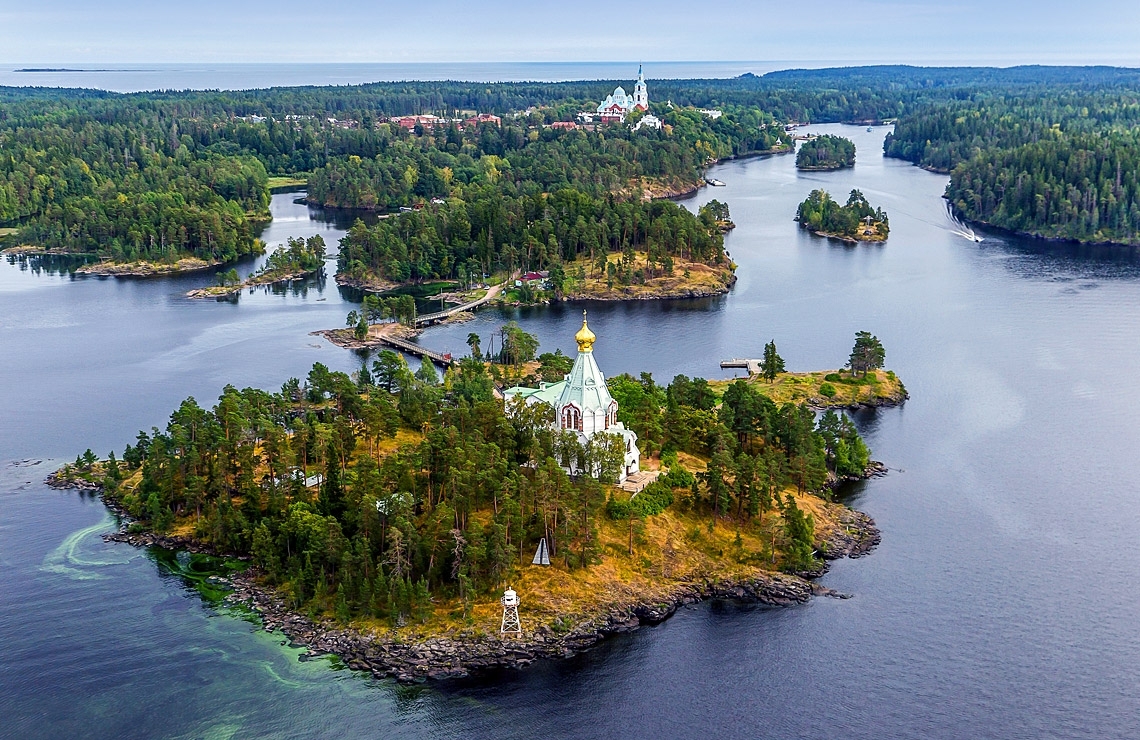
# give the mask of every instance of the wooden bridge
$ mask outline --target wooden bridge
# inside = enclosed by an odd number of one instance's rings
[[[414,356],[429,360],[445,368],[457,363],[452,357],[451,353],[440,353],[426,348],[404,339],[382,333],[377,338],[383,343]]]
[[[503,288],[506,283],[492,286],[483,297],[470,302],[455,306],[442,311],[421,315],[416,318],[416,326],[425,326],[441,322],[458,313],[471,310],[480,306],[492,300]]]

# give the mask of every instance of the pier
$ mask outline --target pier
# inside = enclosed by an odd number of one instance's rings
[[[750,375],[759,375],[762,362],[760,359],[749,359],[733,358],[735,359],[720,361],[720,368],[742,368],[747,370]]]

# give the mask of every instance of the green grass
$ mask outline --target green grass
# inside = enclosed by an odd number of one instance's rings
[[[270,176],[268,179],[268,186],[270,190],[275,190],[285,188],[304,186],[307,185],[308,173],[297,173],[292,175],[276,176]]]

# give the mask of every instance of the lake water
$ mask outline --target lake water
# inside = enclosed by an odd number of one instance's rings
[[[1140,736],[1140,553],[1135,451],[1140,445],[1140,399],[1131,390],[1140,358],[1140,264],[1132,252],[1044,246],[989,234],[978,244],[955,234],[940,197],[947,179],[880,156],[884,128],[818,126],[854,139],[859,161],[852,171],[798,174],[790,156],[725,163],[713,172],[727,187],[704,189],[688,206],[716,197],[729,203],[738,228],[726,239],[740,278],[728,296],[696,301],[566,305],[479,314],[474,322],[428,329],[422,343],[459,352],[469,331],[487,335],[511,317],[539,336],[545,349],[571,351],[582,308],[589,308],[599,364],[606,373],[651,371],[662,382],[679,373],[719,377],[721,358],[758,355],[771,338],[794,371],[840,366],[858,329],[877,333],[912,397],[905,407],[858,415],[859,427],[892,474],[857,487],[851,503],[877,518],[884,541],[867,559],[837,562],[822,584],[855,596],[778,610],[722,603],[703,604],[573,659],[464,682],[406,688],[341,669],[328,659],[309,661],[232,612],[215,607],[144,552],[99,540],[114,524],[98,501],[40,483],[53,466],[90,446],[98,453],[122,449],[138,429],[158,425],[188,393],[211,404],[225,383],[273,388],[317,362],[352,371],[362,360],[308,333],[341,324],[352,306],[330,280],[286,291],[257,290],[234,303],[185,300],[185,290],[211,282],[209,274],[157,280],[80,279],[0,262],[0,616],[0,735],[14,737],[607,737],[1092,738]],[[854,186],[891,215],[888,243],[850,247],[805,235],[792,220],[796,204],[818,186],[842,200]],[[277,195],[267,241],[321,232],[334,250],[337,226]]]

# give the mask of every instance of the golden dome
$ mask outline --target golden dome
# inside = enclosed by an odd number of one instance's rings
[[[592,346],[596,339],[595,335],[588,327],[586,319],[586,312],[583,310],[583,323],[581,328],[575,335],[575,339],[578,345],[579,352],[592,352]]]

